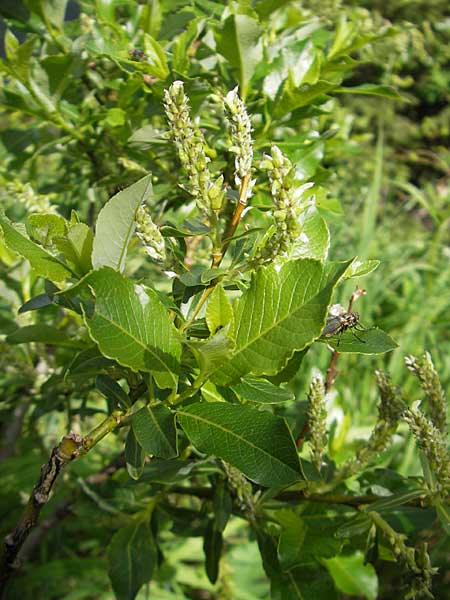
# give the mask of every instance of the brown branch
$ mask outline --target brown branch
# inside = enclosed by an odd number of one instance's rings
[[[380,500],[386,500],[386,496],[379,496],[372,494],[354,496],[342,494],[313,494],[309,495],[302,490],[282,491],[271,499],[290,502],[310,502],[346,505],[354,507],[368,505]],[[207,487],[196,487],[172,486],[168,491],[169,494],[184,494],[194,496],[203,499],[210,499],[214,497],[214,492],[213,488]],[[422,508],[426,508],[426,503],[425,505],[421,496],[406,503],[408,505]]]
[[[12,573],[18,566],[16,559],[22,547],[37,523],[41,511],[49,499],[50,494],[61,473],[70,462],[90,451],[95,445],[109,433],[126,422],[126,413],[116,411],[84,437],[71,433],[64,436],[57,446],[53,448],[49,460],[42,466],[39,478],[32,492],[22,515],[13,531],[5,537],[0,567],[0,589],[2,589]]]
[[[74,497],[63,502],[56,507],[51,515],[44,519],[39,526],[33,529],[19,552],[16,561],[23,565],[28,559],[36,546],[39,546],[48,533],[52,530],[63,520],[73,515],[72,508],[74,504]],[[109,479],[119,469],[125,467],[126,463],[124,453],[122,452],[99,471],[87,477],[85,482],[91,485],[98,485],[103,483]]]
[[[215,259],[214,267],[218,267],[227,251],[229,245],[241,219],[243,211],[247,204],[248,187],[250,180],[250,175],[245,175],[242,180],[239,195],[239,199],[231,219],[224,236],[221,252]]]

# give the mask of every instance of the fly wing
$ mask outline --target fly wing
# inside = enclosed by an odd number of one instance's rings
[[[345,315],[347,312],[345,308],[345,307],[340,304],[335,304],[329,307],[329,317],[339,317]]]
[[[328,316],[327,318],[325,327],[322,332],[322,336],[331,336],[337,333],[339,330],[341,326],[342,322],[341,318],[337,316]]]

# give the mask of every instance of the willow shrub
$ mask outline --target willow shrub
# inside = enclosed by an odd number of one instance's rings
[[[9,360],[4,376],[6,428],[12,450],[5,449],[5,503],[8,507],[2,563],[5,598],[28,593],[65,597],[64,585],[75,586],[83,598],[107,594],[106,571],[117,599],[133,599],[148,582],[155,598],[196,597],[195,587],[221,598],[237,598],[242,591],[227,583],[227,533],[244,521],[244,533],[256,542],[273,598],[333,598],[345,593],[375,598],[384,560],[398,562],[399,586],[407,597],[431,596],[432,567],[424,540],[416,541],[438,515],[444,529],[449,530],[446,502],[450,483],[446,445],[445,399],[430,356],[406,361],[424,389],[427,409],[411,404],[383,372],[376,372],[380,401],[375,425],[366,443],[339,465],[333,459],[327,408],[339,356],[383,354],[397,347],[387,332],[362,325],[352,306],[363,291],[358,287],[346,308],[333,303],[341,283],[370,274],[378,265],[378,260],[333,262],[327,221],[342,210],[332,191],[332,174],[320,164],[334,131],[333,106],[341,94],[354,93],[399,98],[394,89],[371,82],[350,87],[344,83],[359,66],[357,51],[392,34],[392,29],[365,30],[357,10],[333,28],[301,8],[264,1],[242,4],[156,2],[132,7],[100,2],[66,24],[59,4],[41,2],[24,9],[3,9],[12,24],[28,33],[22,44],[7,30],[1,102],[10,115],[3,137],[20,143],[4,145],[5,212],[1,213],[3,284],[9,291],[2,309],[3,348]],[[394,436],[406,436],[408,425],[419,445],[425,477],[405,477],[389,468],[384,459]],[[170,559],[181,538],[202,537],[206,580],[185,581]],[[302,358],[327,344],[331,354],[327,374],[313,373],[307,403],[298,402],[288,384],[302,367]],[[57,532],[62,528],[70,559],[58,554]],[[50,450],[38,474],[35,444]],[[18,456],[13,456],[15,430],[24,421]],[[47,548],[39,566],[31,558],[37,547]],[[51,447],[60,428],[67,432]],[[21,508],[26,488],[32,494]]]

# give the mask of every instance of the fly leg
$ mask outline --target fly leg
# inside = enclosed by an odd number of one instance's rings
[[[365,340],[361,339],[355,332],[354,329],[356,328],[352,328],[351,330],[352,334],[358,341],[362,343],[366,343]],[[360,331],[366,331],[366,328],[362,329],[364,330],[357,330]]]

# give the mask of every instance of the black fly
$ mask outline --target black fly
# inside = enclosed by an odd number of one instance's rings
[[[341,304],[336,304],[331,306],[324,330],[322,332],[322,337],[330,337],[336,335],[341,335],[347,330],[351,330],[355,338],[360,342],[365,343],[354,331],[364,331],[365,329],[359,322],[360,318],[359,313],[347,311]],[[340,339],[339,337],[338,347],[340,343]]]
[[[129,56],[134,60],[140,62],[142,62],[148,58],[147,56],[142,49],[138,48],[136,48],[129,51]]]

